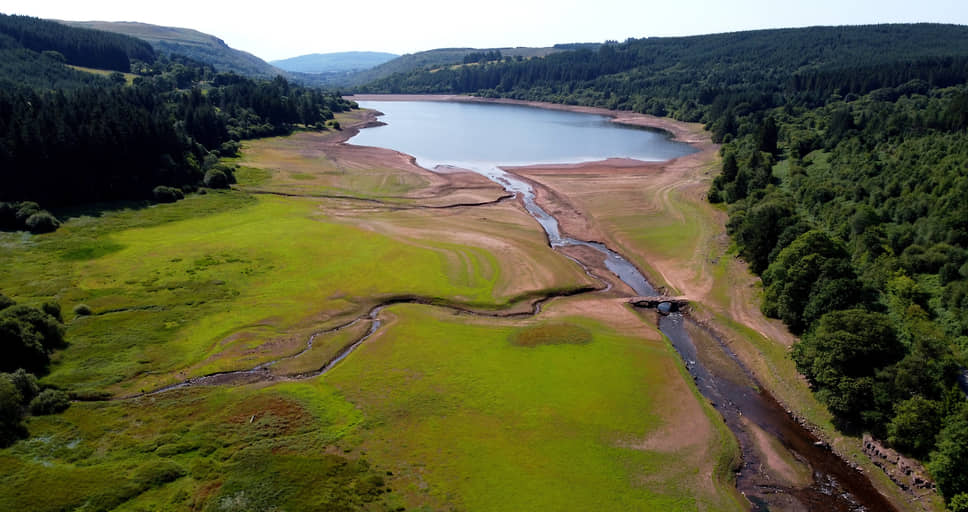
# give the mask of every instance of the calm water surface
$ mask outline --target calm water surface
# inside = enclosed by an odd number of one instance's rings
[[[603,160],[609,158],[629,158],[647,161],[663,161],[693,153],[695,149],[684,143],[671,141],[666,133],[614,123],[604,116],[511,105],[450,102],[421,102],[361,101],[359,106],[380,111],[386,114],[379,119],[388,125],[364,130],[351,140],[351,144],[390,148],[416,157],[419,165],[431,169],[439,165],[507,166],[546,163],[574,163]]]

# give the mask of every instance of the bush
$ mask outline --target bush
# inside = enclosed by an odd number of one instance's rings
[[[938,441],[935,449],[931,454],[928,468],[935,480],[942,496],[953,501],[956,496],[968,492],[968,472],[964,471],[968,464],[968,404],[963,403],[958,411],[948,416],[944,421],[945,425],[938,437]]]
[[[0,293],[0,311],[5,309],[16,304],[16,302],[11,299],[4,294]]]
[[[888,440],[892,446],[901,451],[922,458],[935,445],[935,438],[941,426],[940,404],[917,395],[907,400],[897,403],[894,407],[894,417],[887,426]]]
[[[205,185],[210,188],[221,189],[228,188],[229,184],[229,179],[225,172],[219,169],[211,169],[205,173],[203,181]]]
[[[25,436],[26,430],[22,422],[23,416],[22,397],[14,384],[7,379],[0,378],[0,447],[4,447],[8,446],[18,439]]]
[[[35,234],[53,232],[60,226],[60,222],[51,214],[45,210],[41,210],[27,218],[25,222],[26,229]]]
[[[62,317],[61,308],[59,304],[51,302],[46,302],[41,305],[41,310],[57,320],[57,321],[61,322],[63,321]]]
[[[27,202],[20,202],[15,216],[18,226],[23,226],[29,217],[41,211],[41,210],[38,204],[34,202],[27,201]]]
[[[53,389],[46,389],[35,397],[30,403],[29,407],[31,414],[38,416],[43,415],[47,415],[59,413],[69,408],[70,402],[68,394],[62,391]]]
[[[39,391],[39,385],[36,376],[21,368],[14,372],[0,375],[1,376],[12,383],[17,389],[21,396],[21,401],[25,403],[34,399],[37,395]]]
[[[0,350],[5,355],[0,360],[0,371],[13,371],[19,368],[23,368],[34,373],[44,372],[49,361],[49,353],[64,346],[64,327],[56,318],[39,309],[23,305],[14,305],[0,311]]]
[[[20,226],[16,216],[18,208],[16,203],[8,202],[0,202],[0,230],[13,230]]]
[[[166,186],[158,186],[153,189],[153,195],[156,201],[163,203],[172,203],[184,198],[183,192],[178,188]]]
[[[951,512],[968,512],[968,493],[961,493],[956,495],[949,500],[947,510]]]
[[[77,304],[73,309],[74,313],[79,316],[88,316],[94,314],[90,307],[85,304]]]
[[[241,147],[238,141],[228,141],[221,144],[218,151],[221,157],[228,157],[237,156]]]
[[[0,316],[0,350],[5,355],[0,361],[0,371],[14,371],[20,368],[25,368],[32,372],[43,372],[49,362],[49,356],[35,334],[31,332],[20,322],[15,318]]]

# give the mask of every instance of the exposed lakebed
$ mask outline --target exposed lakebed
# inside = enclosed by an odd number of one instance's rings
[[[665,133],[615,123],[605,116],[520,106],[456,102],[360,101],[360,106],[381,111],[385,125],[363,130],[349,143],[391,149],[413,156],[418,165],[431,170],[441,167],[457,167],[480,173],[520,197],[527,211],[541,224],[552,247],[582,245],[602,253],[606,267],[639,295],[655,295],[655,289],[632,263],[600,243],[573,239],[561,234],[557,220],[538,205],[531,184],[502,168],[535,164],[567,164],[623,158],[645,161],[665,161],[695,152],[691,146],[671,140]],[[894,510],[888,501],[874,489],[866,477],[824,448],[811,433],[788,416],[768,392],[762,391],[742,365],[717,338],[696,328],[687,329],[690,320],[678,314],[661,317],[659,327],[677,349],[703,395],[713,403],[741,444],[744,460],[736,483],[757,510],[779,509],[798,510]],[[788,457],[807,467],[812,475],[806,485],[783,483],[762,466],[753,429],[765,434],[788,451]],[[693,341],[690,331],[708,338]]]

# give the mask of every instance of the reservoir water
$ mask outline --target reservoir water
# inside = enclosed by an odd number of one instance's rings
[[[351,144],[389,148],[414,156],[422,167],[433,169],[436,165],[511,166],[545,163],[573,163],[603,160],[609,158],[628,158],[646,161],[663,161],[696,152],[690,145],[670,140],[666,133],[615,123],[604,116],[511,105],[450,102],[413,102],[407,101],[383,102],[361,101],[359,106],[384,112],[380,119],[386,126],[365,129],[351,140]]]
[[[552,247],[583,245],[602,253],[607,268],[639,295],[655,295],[655,290],[635,265],[602,244],[565,237],[560,231],[557,220],[538,205],[530,183],[500,168],[520,165],[598,161],[610,158],[626,158],[647,161],[664,161],[695,152],[691,146],[671,140],[663,133],[618,124],[603,116],[519,106],[454,102],[359,101],[361,107],[382,111],[384,126],[364,129],[348,142],[357,145],[381,147],[412,155],[420,166],[432,170],[440,166],[458,167],[480,173],[516,195],[544,230]],[[755,510],[889,511],[896,510],[871,484],[869,480],[823,446],[808,430],[796,423],[758,383],[729,349],[713,335],[692,329],[696,335],[706,339],[700,351],[686,326],[691,320],[676,313],[659,318],[659,327],[679,353],[702,394],[712,402],[740,443],[744,461],[737,475],[737,485]],[[809,468],[813,482],[805,486],[790,486],[775,482],[754,446],[749,421]],[[713,359],[721,360],[715,365],[706,364]],[[746,376],[737,383],[735,375]]]

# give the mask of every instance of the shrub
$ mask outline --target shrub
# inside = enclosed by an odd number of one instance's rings
[[[4,294],[0,293],[0,311],[5,309],[16,304],[16,302],[11,299]]]
[[[63,321],[62,317],[61,308],[59,304],[51,302],[46,302],[42,304],[41,310],[46,313],[60,322]]]
[[[46,389],[36,396],[30,403],[29,407],[31,414],[37,416],[55,414],[64,411],[69,407],[70,403],[68,394],[62,391],[53,389]]]
[[[25,224],[26,228],[31,232],[35,234],[53,232],[60,226],[60,222],[51,214],[44,210],[38,212],[33,214],[26,219]]]
[[[951,512],[968,512],[968,493],[961,493],[956,495],[948,502],[948,506],[947,510]]]
[[[34,399],[37,395],[39,391],[39,385],[36,376],[21,368],[12,373],[2,374],[2,376],[11,382],[17,389],[21,396],[21,401],[25,403]]]
[[[0,348],[5,356],[0,359],[0,371],[11,371],[22,368],[35,373],[43,372],[46,368],[49,358],[48,354],[55,349],[64,347],[64,327],[56,318],[39,309],[23,305],[14,305],[0,311]]]
[[[23,416],[22,401],[22,397],[14,384],[7,379],[0,378],[0,447],[4,447],[8,446],[18,439],[25,436],[26,430],[22,422]]]
[[[888,440],[897,450],[923,458],[934,445],[936,436],[941,426],[941,406],[936,402],[917,395],[907,400],[897,403],[894,407],[894,417],[887,426]]]
[[[90,307],[85,304],[77,304],[73,309],[74,313],[79,316],[88,316],[94,314]]]
[[[206,187],[218,189],[228,188],[229,184],[229,179],[225,172],[219,169],[211,169],[205,173],[203,181]]]
[[[224,157],[228,157],[237,156],[241,147],[238,141],[228,141],[221,144],[218,151],[220,155]]]
[[[15,215],[18,226],[23,226],[28,218],[32,215],[41,211],[41,210],[38,204],[34,202],[26,201],[19,204],[17,211]]]
[[[17,214],[18,208],[16,203],[8,202],[0,202],[0,230],[15,230],[19,225],[16,214]]]
[[[0,361],[0,371],[14,371],[19,368],[25,368],[33,372],[40,372],[44,370],[49,362],[49,357],[36,335],[15,318],[0,316],[0,348],[5,356]]]
[[[945,426],[939,435],[935,450],[931,454],[928,468],[935,480],[942,496],[953,501],[959,494],[968,493],[968,473],[964,469],[968,464],[968,405],[962,403],[960,409],[946,418],[944,422]]]
[[[164,186],[158,186],[153,189],[153,195],[156,201],[163,203],[172,203],[184,198],[184,195],[180,189],[174,187]]]

